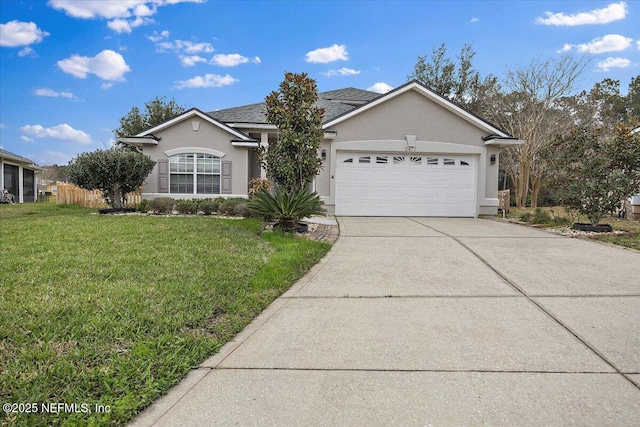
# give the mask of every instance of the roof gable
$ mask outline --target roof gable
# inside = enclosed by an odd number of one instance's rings
[[[155,132],[158,132],[185,120],[191,117],[198,117],[234,135],[243,140],[252,140],[249,136],[222,122],[217,120],[210,116],[195,108],[191,108],[183,113],[171,119],[135,135],[137,137],[142,137],[151,135]]]
[[[490,134],[494,134],[500,137],[509,138],[510,135],[484,120],[461,108],[445,98],[437,94],[419,82],[415,80],[407,83],[385,94],[381,95],[367,103],[352,110],[344,113],[324,123],[324,129],[328,128],[346,120],[398,96],[412,90],[420,94],[459,117]]]

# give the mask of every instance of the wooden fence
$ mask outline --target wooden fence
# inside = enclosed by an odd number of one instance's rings
[[[75,204],[83,207],[96,208],[105,208],[109,207],[105,201],[100,190],[89,191],[81,188],[69,183],[57,182],[57,204]],[[133,193],[128,193],[126,197],[125,206],[134,207],[142,200],[141,189],[137,192]]]
[[[508,190],[502,190],[498,191],[498,195],[499,205],[498,209],[503,211],[503,214],[507,212],[509,212],[510,204],[510,190],[506,189]]]

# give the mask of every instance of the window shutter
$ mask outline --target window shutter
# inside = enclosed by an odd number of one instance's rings
[[[158,172],[158,193],[169,193],[169,175],[168,160],[157,160]]]
[[[231,177],[232,168],[231,161],[225,161],[221,162],[222,168],[221,179],[222,183],[221,190],[221,194],[232,194]]]

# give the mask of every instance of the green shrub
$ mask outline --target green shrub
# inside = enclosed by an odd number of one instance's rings
[[[172,213],[175,202],[174,198],[166,197],[160,197],[154,199],[150,201],[149,206],[151,210],[158,214],[168,214]]]
[[[246,201],[237,204],[235,208],[235,216],[239,216],[247,218],[255,217],[255,216],[252,211],[248,208],[248,200],[244,200]]]
[[[266,191],[263,191],[257,194],[248,205],[248,208],[258,216],[268,219],[276,219],[280,227],[286,230],[290,230],[296,227],[297,223],[301,218],[317,214],[321,214],[325,213],[322,200],[315,192],[311,193],[306,189],[288,193],[279,187],[273,195]]]
[[[199,204],[198,209],[201,212],[205,215],[210,215],[218,211],[220,203],[212,199],[202,199]]]
[[[194,200],[188,200],[182,199],[184,200],[178,200],[176,203],[176,209],[178,213],[183,214],[196,214],[198,210],[198,203]]]
[[[229,198],[227,199],[223,199],[219,206],[219,211],[225,215],[234,216],[247,216],[248,210],[247,205],[248,201],[244,198]]]
[[[532,214],[533,213],[528,212],[524,212],[526,213],[521,214],[518,219],[523,222],[527,222],[527,223],[531,222]]]
[[[142,212],[145,213],[149,211],[149,200],[145,199],[142,199],[140,203],[137,204],[136,209],[138,212]]]
[[[549,212],[542,209],[543,208],[536,208],[534,213],[528,212],[525,213],[520,216],[520,220],[526,222],[534,224],[547,224],[551,225],[557,223],[557,220],[554,219]]]

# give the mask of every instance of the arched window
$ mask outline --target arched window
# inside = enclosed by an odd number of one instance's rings
[[[220,157],[208,154],[194,153],[183,153],[174,155],[169,157],[170,175],[170,193],[189,194],[220,194],[220,182],[221,162]]]

